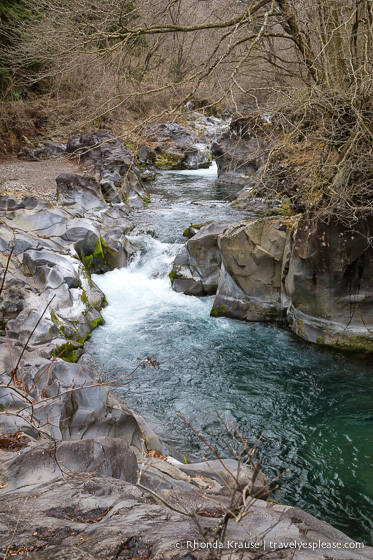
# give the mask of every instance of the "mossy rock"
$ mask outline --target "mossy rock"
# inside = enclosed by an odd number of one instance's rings
[[[179,278],[181,278],[181,275],[179,274],[174,270],[173,270],[169,273],[169,277],[171,282],[172,283]]]
[[[70,363],[75,363],[79,360],[78,359],[76,355],[75,352],[77,348],[73,346],[70,342],[65,343],[67,344],[57,345],[56,348],[51,353],[52,357],[59,357],[63,360]]]
[[[197,224],[192,224],[187,228],[184,230],[183,235],[184,236],[189,238],[190,236],[190,230],[192,229],[199,230],[203,227],[208,225],[212,223],[212,220]]]
[[[223,316],[225,315],[227,311],[225,306],[224,305],[220,305],[222,306],[213,307],[210,312],[210,316],[215,317],[215,318],[218,317]]]

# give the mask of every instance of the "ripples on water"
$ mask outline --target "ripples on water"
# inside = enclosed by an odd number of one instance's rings
[[[262,434],[261,453],[266,474],[271,478],[290,468],[274,498],[278,501],[298,506],[335,526],[357,540],[372,544],[373,478],[373,368],[369,358],[362,359],[304,343],[287,330],[271,325],[209,318],[213,298],[196,298],[172,292],[168,277],[174,257],[183,242],[181,233],[189,224],[214,219],[228,219],[235,221],[242,218],[226,201],[234,197],[234,193],[215,184],[215,168],[206,171],[165,173],[153,187],[152,203],[134,217],[138,224],[131,240],[140,249],[130,266],[93,278],[107,296],[109,304],[103,312],[106,324],[95,330],[87,348],[99,368],[111,379],[132,370],[138,357],[150,356],[161,362],[160,367],[138,371],[130,384],[115,390],[130,407],[146,417],[165,441],[190,459],[200,459],[207,452],[187,426],[175,416],[177,411],[187,418],[196,429],[214,440],[221,432],[221,427],[214,414],[216,409],[234,422],[252,444]]]

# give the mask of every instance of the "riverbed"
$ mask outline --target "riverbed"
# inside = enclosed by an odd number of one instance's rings
[[[223,318],[216,319],[209,316],[214,298],[197,298],[173,292],[168,276],[174,257],[185,241],[182,234],[188,225],[209,220],[237,221],[245,217],[230,206],[237,192],[216,183],[216,168],[214,164],[209,170],[165,172],[149,188],[153,202],[144,209],[136,211],[133,217],[136,227],[129,238],[138,251],[129,266],[93,278],[107,297],[108,305],[103,311],[105,324],[94,331],[86,347],[95,364],[109,380],[134,370],[138,359],[148,356],[160,362],[160,367],[137,370],[129,384],[116,386],[115,391],[131,409],[144,416],[158,434],[178,455],[190,460],[199,460],[209,452],[176,413],[180,413],[224,454],[228,454],[221,441],[222,426],[215,412],[232,421],[252,445],[261,436],[259,451],[267,478],[273,478],[289,468],[273,498],[279,502],[297,506],[338,528],[354,539],[373,545],[373,365],[370,357],[355,356],[301,342],[289,329],[262,323],[244,323]]]

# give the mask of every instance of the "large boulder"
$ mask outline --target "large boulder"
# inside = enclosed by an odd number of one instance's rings
[[[67,206],[76,204],[80,206],[86,211],[95,208],[105,208],[105,202],[101,192],[100,186],[94,176],[82,175],[71,173],[63,173],[56,178],[57,188],[57,197],[60,204],[64,206]]]
[[[228,131],[223,134],[213,142],[211,148],[213,157],[216,161],[218,169],[218,182],[222,184],[244,186],[253,181],[253,178],[266,161],[265,149],[268,141],[261,131],[264,125],[263,121],[259,118],[260,125],[258,127],[258,119],[251,116],[233,118]]]
[[[297,335],[308,341],[353,350],[373,351],[373,250],[371,241],[373,234],[373,217],[361,218],[351,229],[332,217],[327,221],[315,218],[311,215],[305,215],[300,222],[295,233],[286,283],[286,289],[289,300],[288,319],[292,328]]]
[[[225,316],[248,321],[263,321],[278,320],[283,317],[283,307],[281,298],[283,278],[283,261],[286,244],[290,236],[290,225],[287,220],[267,218],[237,223],[231,226],[220,236],[218,240],[222,261],[222,266],[218,289],[211,314],[215,316]]]
[[[198,232],[190,238],[180,253],[176,256],[170,276],[173,289],[178,292],[183,292],[188,295],[194,295],[201,296],[215,294],[218,286],[221,262],[221,257],[218,245],[218,238],[229,226],[229,222],[213,222],[200,228]]]
[[[140,177],[140,171],[135,165],[135,157],[126,147],[123,140],[113,135],[111,131],[104,129],[94,132],[86,132],[79,136],[72,136],[68,139],[66,151],[87,166],[91,166],[99,182],[102,195],[106,202],[117,204],[123,202],[130,207],[141,207],[149,201],[149,196],[145,190]]]
[[[212,159],[211,153],[206,143],[201,141],[196,135],[193,130],[186,128],[175,122],[168,121],[159,125],[149,127],[147,131],[149,140],[155,147],[151,148],[146,146],[141,146],[138,152],[138,158],[141,164],[155,165],[156,168],[161,169],[177,170],[188,169],[209,168]]]

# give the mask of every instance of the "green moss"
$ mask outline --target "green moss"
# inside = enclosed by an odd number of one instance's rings
[[[332,347],[340,350],[344,350],[348,351],[359,352],[359,351],[373,353],[373,339],[362,335],[355,335],[357,336],[352,336],[347,339],[342,343],[335,344],[331,344]]]
[[[105,259],[104,251],[103,248],[107,247],[107,245],[101,237],[99,237],[95,244],[94,248],[93,257]]]
[[[174,154],[169,152],[162,152],[157,154],[155,164],[156,168],[161,169],[183,169],[186,167],[182,163],[183,156],[178,154]]]
[[[207,222],[196,224],[192,224],[183,232],[183,236],[188,237],[189,237],[189,233],[191,228],[199,230],[200,229],[203,227],[212,223],[211,221],[207,221]]]
[[[175,270],[173,270],[169,273],[169,277],[172,284],[176,279],[177,279],[181,277],[180,273],[179,275]]]
[[[92,264],[93,259],[93,255],[83,256],[82,254],[81,259],[85,267],[89,270]]]
[[[100,236],[96,242],[95,242],[93,254],[87,255],[81,255],[80,258],[81,261],[84,265],[87,271],[89,271],[93,265],[94,259],[102,259],[105,263],[105,254],[104,249],[108,246]]]
[[[226,308],[223,304],[222,306],[213,307],[210,312],[210,316],[215,317],[217,317],[221,315],[226,313]]]
[[[81,300],[83,303],[87,303],[88,299],[86,291],[85,292],[84,288],[81,296]]]
[[[65,361],[71,363],[76,363],[78,360],[75,354],[75,349],[68,341],[66,344],[58,345],[57,344],[56,349],[51,352],[52,357],[59,357]]]
[[[320,336],[316,338],[316,343],[322,345],[326,342],[325,341],[323,337]]]
[[[103,324],[103,319],[100,317],[96,319],[91,321],[91,324],[93,328],[95,328],[100,325]]]

